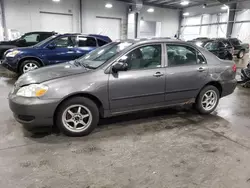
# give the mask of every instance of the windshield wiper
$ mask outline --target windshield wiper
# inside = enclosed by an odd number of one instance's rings
[[[95,67],[90,66],[87,64],[82,63],[80,64],[86,68],[91,69],[95,69]]]
[[[81,66],[88,69],[94,69],[96,68],[88,65],[89,64],[82,63],[78,60],[75,60],[74,63],[75,66]]]

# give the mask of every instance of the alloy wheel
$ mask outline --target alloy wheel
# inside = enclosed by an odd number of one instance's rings
[[[207,111],[209,111],[213,109],[216,105],[218,100],[218,97],[216,92],[212,90],[208,90],[203,96],[202,99],[202,108]]]
[[[67,130],[74,132],[81,132],[85,130],[91,125],[92,121],[92,114],[88,108],[82,105],[71,105],[63,112],[62,119],[63,124]]]
[[[30,62],[26,64],[23,66],[23,73],[30,72],[28,71],[34,70],[38,68],[37,64],[33,63],[34,62]]]

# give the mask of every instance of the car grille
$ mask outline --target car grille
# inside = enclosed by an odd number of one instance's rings
[[[244,71],[247,77],[250,78],[250,69],[248,68],[249,69],[245,69]]]

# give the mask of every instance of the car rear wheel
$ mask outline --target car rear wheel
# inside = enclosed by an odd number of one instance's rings
[[[29,59],[31,60],[26,60],[21,63],[19,71],[20,74],[24,74],[25,73],[36,69],[42,66],[40,64],[37,60]]]
[[[83,97],[76,97],[66,101],[61,105],[60,106],[57,112],[56,119],[56,124],[62,133],[63,132],[65,135],[70,136],[84,136],[89,134],[94,130],[98,123],[99,119],[99,111],[96,104],[91,100],[87,98]]]
[[[219,99],[220,97],[218,89],[214,86],[210,86],[212,85],[204,87],[198,96],[196,100],[196,105],[195,103],[196,109],[197,109],[199,113],[204,114],[209,114],[215,110],[219,102]]]
[[[240,51],[237,56],[240,60],[241,59],[244,57],[245,53],[245,51],[244,50],[240,50]]]

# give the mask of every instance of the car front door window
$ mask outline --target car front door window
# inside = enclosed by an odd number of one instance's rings
[[[137,48],[125,56],[124,55],[121,59],[127,63],[128,65],[128,70],[148,69],[153,68],[160,68],[161,66],[161,57],[162,49],[161,51],[161,46],[160,44],[158,45],[150,45]]]

